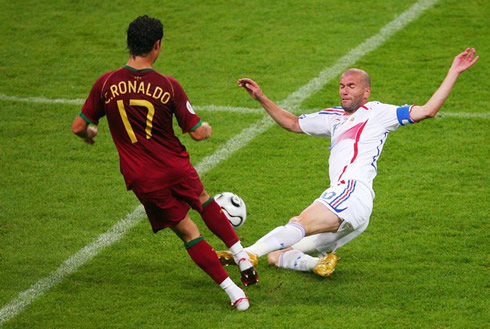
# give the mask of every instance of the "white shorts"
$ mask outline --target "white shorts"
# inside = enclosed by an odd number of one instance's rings
[[[339,184],[324,191],[319,198],[315,200],[325,205],[345,222],[348,222],[352,226],[352,230],[355,230],[362,226],[365,222],[368,222],[373,208],[373,197],[369,188],[359,181],[353,180],[339,182]]]

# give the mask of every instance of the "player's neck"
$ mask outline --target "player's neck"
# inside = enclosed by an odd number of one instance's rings
[[[150,69],[151,69],[154,61],[148,56],[143,57],[141,56],[135,56],[137,57],[130,56],[129,61],[128,59],[127,66],[128,66],[137,70]]]
[[[349,116],[353,114],[359,110],[360,108],[364,107],[367,102],[366,101],[364,102],[358,107],[354,109],[349,109],[343,108],[344,110],[344,115]]]

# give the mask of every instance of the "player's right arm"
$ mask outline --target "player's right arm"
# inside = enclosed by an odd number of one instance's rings
[[[97,128],[91,125],[97,125],[100,118],[104,115],[104,102],[101,96],[101,90],[103,85],[112,72],[107,72],[100,77],[94,84],[78,116],[77,115],[72,124],[72,132],[84,140],[83,141],[89,144],[94,144],[95,142],[94,138],[97,134]]]
[[[189,132],[189,134],[193,140],[200,141],[211,137],[212,129],[212,128],[207,122],[203,122],[198,128],[194,130]]]
[[[72,132],[84,140],[84,142],[88,143],[89,144],[94,144],[95,142],[94,138],[97,134],[97,128],[92,126],[89,126],[89,123],[83,118],[79,115],[74,119],[74,120],[72,124]]]
[[[250,79],[246,78],[238,79],[238,85],[246,89],[250,96],[259,102],[262,106],[272,118],[275,122],[285,129],[292,132],[299,133],[303,133],[303,132],[299,124],[299,121],[297,116],[283,109],[276,104],[267,97],[261,90],[258,84],[254,81]]]

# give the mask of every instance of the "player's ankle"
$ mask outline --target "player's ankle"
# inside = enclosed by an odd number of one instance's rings
[[[253,265],[249,259],[243,258],[239,258],[241,259],[238,259],[237,263],[239,267],[241,272],[242,272],[252,267],[253,267]]]

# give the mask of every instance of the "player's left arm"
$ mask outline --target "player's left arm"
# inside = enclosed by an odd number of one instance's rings
[[[210,138],[212,134],[212,126],[207,122],[203,122],[195,112],[183,88],[175,78],[168,76],[165,77],[170,83],[172,87],[173,102],[175,106],[175,115],[178,123],[181,128],[183,133],[188,133],[193,140],[198,141]]]
[[[88,143],[89,144],[94,144],[95,142],[94,138],[97,134],[97,128],[89,125],[89,124],[84,118],[79,115],[77,115],[72,124],[72,132],[84,140],[84,142]]]
[[[416,122],[429,118],[434,118],[448,97],[456,81],[460,74],[469,68],[478,60],[479,56],[475,56],[475,48],[467,48],[465,51],[456,56],[449,70],[447,75],[437,90],[425,105],[421,106],[413,106],[410,113],[410,118]]]

